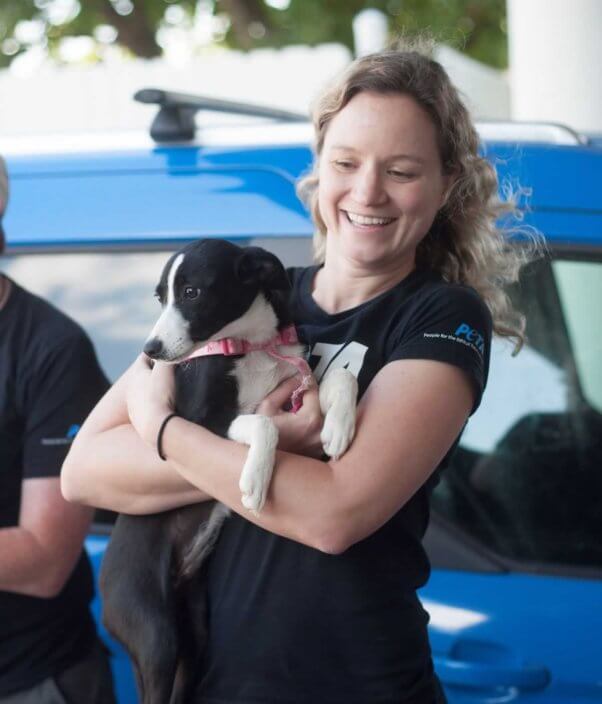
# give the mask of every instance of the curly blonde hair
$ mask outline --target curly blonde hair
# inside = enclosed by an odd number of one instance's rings
[[[357,59],[346,70],[318,99],[314,106],[313,119],[316,137],[314,169],[298,182],[298,194],[310,209],[317,229],[314,238],[314,256],[317,262],[324,262],[326,229],[318,207],[319,161],[329,123],[359,92],[367,91],[384,94],[397,93],[411,96],[430,116],[436,128],[440,155],[444,171],[453,174],[455,179],[445,204],[438,213],[429,232],[417,247],[416,266],[438,272],[445,281],[471,286],[481,295],[492,315],[495,333],[514,340],[516,353],[524,342],[525,319],[514,308],[504,288],[517,280],[521,266],[532,259],[537,237],[529,234],[521,239],[530,245],[518,247],[509,242],[509,228],[500,229],[496,224],[503,215],[521,219],[511,198],[502,202],[498,196],[498,182],[495,170],[489,162],[478,154],[479,139],[470,115],[442,66],[428,56],[422,48],[390,49]]]

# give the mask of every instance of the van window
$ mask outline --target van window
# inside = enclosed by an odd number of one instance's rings
[[[494,339],[489,383],[480,408],[469,422],[457,452],[434,492],[433,509],[499,555],[534,566],[544,564],[563,567],[602,567],[602,384],[600,306],[602,299],[602,263],[565,260],[541,260],[527,270],[512,295],[515,304],[527,315],[527,344],[517,357],[512,357],[510,344]]]
[[[147,252],[130,252],[31,254],[3,258],[2,270],[25,288],[47,299],[78,322],[89,334],[94,344],[103,369],[111,381],[115,380],[138,355],[159,314],[159,304],[153,295],[163,267],[174,250]],[[260,246],[270,250],[279,257],[285,266],[308,264],[311,260],[311,241],[308,237],[257,238],[237,242],[243,246],[248,245]]]

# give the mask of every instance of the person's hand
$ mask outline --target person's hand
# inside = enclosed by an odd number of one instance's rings
[[[160,425],[166,416],[174,411],[175,388],[174,371],[173,366],[165,363],[157,362],[151,368],[151,360],[142,353],[134,363],[128,376],[127,401],[127,407],[130,421],[140,436],[149,444],[154,445]]]
[[[299,387],[301,381],[299,376],[295,375],[283,382],[262,401],[256,412],[261,415],[271,416],[279,432],[278,448],[285,451],[312,457],[320,458],[323,454],[322,444],[320,438],[323,421],[319,403],[318,386],[315,382],[303,394],[301,408],[295,413],[285,410],[290,400],[293,391]]]

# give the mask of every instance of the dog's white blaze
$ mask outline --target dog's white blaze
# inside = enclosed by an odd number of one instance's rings
[[[189,324],[180,312],[175,304],[175,280],[176,274],[184,259],[184,254],[179,254],[172,263],[168,273],[167,288],[167,300],[164,308],[147,340],[158,338],[163,344],[164,350],[169,358],[175,358],[188,352],[192,344],[189,334]]]
[[[173,261],[168,274],[167,291],[167,306],[173,306],[175,299],[175,279],[177,271],[182,263],[184,259],[184,254],[179,254]]]

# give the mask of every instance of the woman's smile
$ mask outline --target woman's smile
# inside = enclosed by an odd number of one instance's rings
[[[371,230],[378,231],[394,222],[397,218],[393,217],[368,215],[344,210],[340,210],[347,219],[350,224],[363,230]]]

